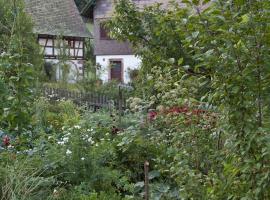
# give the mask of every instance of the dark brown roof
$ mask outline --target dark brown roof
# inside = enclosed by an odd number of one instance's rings
[[[25,0],[25,6],[26,10],[32,17],[34,24],[34,31],[39,34],[55,35],[59,35],[77,37],[92,37],[90,33],[86,28],[86,26],[82,19],[76,6],[73,0]]]

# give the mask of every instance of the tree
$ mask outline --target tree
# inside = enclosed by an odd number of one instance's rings
[[[156,78],[151,72],[154,66],[159,66],[174,65],[175,70],[179,69],[179,65],[189,66],[191,67],[187,71],[191,74],[199,75],[203,72],[198,69],[191,68],[195,65],[194,59],[190,53],[190,49],[184,47],[183,41],[186,36],[183,29],[184,25],[183,19],[187,19],[192,11],[181,8],[176,4],[172,3],[170,7],[165,10],[160,3],[146,8],[142,11],[136,9],[136,5],[129,1],[119,1],[115,9],[115,14],[113,20],[109,21],[107,25],[111,31],[112,36],[122,41],[128,41],[132,44],[134,53],[142,59],[141,78],[138,82],[142,84],[137,87],[142,89],[144,96],[152,95],[157,93],[157,91],[150,88],[154,88],[154,83],[150,77]],[[181,77],[177,76],[174,78],[178,79]],[[160,70],[165,70],[165,66]],[[147,84],[147,87],[142,87]]]
[[[0,0],[0,41],[1,45],[0,50],[1,54],[0,59],[0,91],[1,89],[0,98],[0,127],[12,131],[19,133],[26,127],[29,125],[30,121],[32,104],[35,94],[36,81],[37,73],[40,69],[41,59],[39,48],[36,42],[35,36],[33,33],[31,19],[24,11],[23,0],[18,0],[8,1]]]
[[[186,159],[180,162],[192,163],[183,168],[177,168],[181,173],[186,175],[193,183],[182,182],[183,177],[178,179],[182,193],[186,192],[186,199],[197,198],[200,183],[204,182],[199,194],[206,199],[269,199],[270,164],[269,160],[270,156],[268,135],[270,126],[269,121],[270,113],[269,109],[270,75],[269,65],[270,13],[270,2],[266,0],[242,1],[223,1],[219,0],[204,9],[200,9],[200,1],[184,1],[187,7],[181,8],[176,6],[166,11],[157,5],[139,11],[131,1],[117,0],[115,17],[108,23],[112,36],[120,40],[128,41],[133,45],[135,53],[142,58],[141,92],[148,101],[153,105],[179,106],[202,107],[218,115],[216,122],[218,126],[208,134],[218,134],[217,141],[219,147],[208,152],[207,157],[211,158],[210,166],[206,167],[204,162],[200,162],[208,172],[204,173],[191,162],[196,153],[191,151],[187,158],[182,152],[188,147],[184,140],[175,142],[176,156]],[[192,138],[193,134],[200,133],[201,128],[190,127],[185,137]],[[206,138],[202,136],[200,141],[208,146]],[[175,134],[175,129],[166,128],[170,134]],[[166,166],[177,167],[178,163],[172,162]],[[204,149],[197,148],[201,155]],[[179,120],[178,128],[184,122]],[[214,156],[209,153],[215,152]],[[181,151],[176,150],[181,147]]]

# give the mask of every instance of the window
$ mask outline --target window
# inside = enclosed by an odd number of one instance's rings
[[[115,80],[119,82],[122,82],[123,78],[121,77],[123,77],[122,70],[122,61],[120,60],[110,60],[110,80]]]
[[[71,39],[67,39],[67,45],[71,48],[75,48],[75,40]]]
[[[70,59],[76,59],[80,60],[84,59],[84,48],[85,48],[84,44],[84,40],[79,38],[64,37],[63,40],[51,37],[47,37],[43,36],[45,37],[39,37],[39,43],[43,49],[44,57],[47,58],[56,59],[60,54],[65,52],[62,50],[65,50],[67,57],[68,55]]]
[[[112,40],[109,35],[108,27],[107,29],[103,23],[101,23],[100,26],[100,39],[103,40]]]

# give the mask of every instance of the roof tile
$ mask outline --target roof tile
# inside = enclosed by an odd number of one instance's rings
[[[39,34],[58,35],[77,37],[91,37],[91,33],[87,29],[85,25],[73,0],[25,0],[25,4],[26,12],[31,15],[34,23],[34,31]]]

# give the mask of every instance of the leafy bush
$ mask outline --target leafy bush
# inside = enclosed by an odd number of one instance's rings
[[[41,62],[41,58],[39,54],[39,48],[36,43],[34,35],[32,32],[32,26],[30,18],[24,13],[23,1],[19,0],[13,1],[14,2],[0,0],[0,23],[1,25],[0,30],[1,34],[0,39],[1,44],[0,51],[1,52],[0,59],[0,85],[1,89],[0,97],[1,101],[0,106],[0,113],[1,127],[18,134],[23,131],[24,128],[28,129],[31,113],[30,111],[33,100],[36,93],[35,89],[36,79],[36,73],[38,70]]]
[[[38,99],[37,98],[34,105],[35,113],[32,118],[32,123],[36,126],[46,130],[50,129],[61,130],[63,126],[72,126],[78,123],[80,119],[80,112],[79,108],[70,101],[63,101],[63,100],[53,103],[51,103],[46,99],[42,97]]]
[[[173,174],[167,173],[173,180],[170,185],[177,185],[178,197],[184,199],[269,199],[269,160],[267,136],[269,132],[269,97],[269,71],[268,67],[269,59],[269,16],[270,2],[266,0],[260,1],[217,1],[201,6],[201,1],[184,1],[187,7],[181,8],[175,5],[166,10],[160,5],[153,6],[138,11],[131,1],[118,0],[114,17],[109,23],[113,37],[122,40],[128,40],[134,47],[136,52],[142,59],[141,79],[137,87],[139,95],[149,102],[148,107],[153,108],[163,107],[167,110],[173,107],[187,107],[193,110],[203,109],[212,114],[208,116],[200,116],[203,120],[193,119],[192,113],[164,118],[154,126],[159,132],[155,135],[162,146],[168,144],[166,153],[160,155],[158,169],[169,170]]]
[[[21,136],[15,137],[4,135],[0,155],[0,176],[2,195],[7,199],[11,193],[18,198],[34,199],[38,196],[45,199],[50,196],[55,199],[143,199],[144,171],[143,165],[146,160],[150,162],[150,199],[269,199],[269,155],[269,71],[267,67],[269,63],[269,18],[270,2],[266,0],[242,1],[217,1],[211,5],[200,9],[199,1],[185,1],[187,8],[179,8],[175,6],[173,10],[164,10],[159,5],[137,11],[131,2],[120,0],[116,7],[117,14],[111,23],[116,31],[112,34],[119,39],[130,40],[143,60],[142,73],[137,85],[139,97],[131,99],[131,109],[122,116],[116,116],[116,112],[83,112],[69,101],[62,101],[55,104],[41,98],[36,101],[36,114],[28,121],[30,114],[24,111],[31,106],[32,100],[20,95],[28,94],[27,75],[23,81],[25,86],[18,84],[21,80],[13,79],[8,66],[15,66],[20,57],[11,58],[12,54],[2,54],[0,75],[1,105],[0,109],[2,122],[1,128],[16,130],[16,124],[20,124]],[[25,117],[17,118],[16,110],[19,102],[23,102],[23,108],[18,109],[19,113],[26,113]],[[19,167],[18,163],[23,163],[28,154],[26,166]],[[11,110],[11,117],[4,116],[6,110]],[[27,67],[22,61],[18,66]],[[17,91],[14,99],[11,94]],[[33,188],[32,184],[39,186]]]

